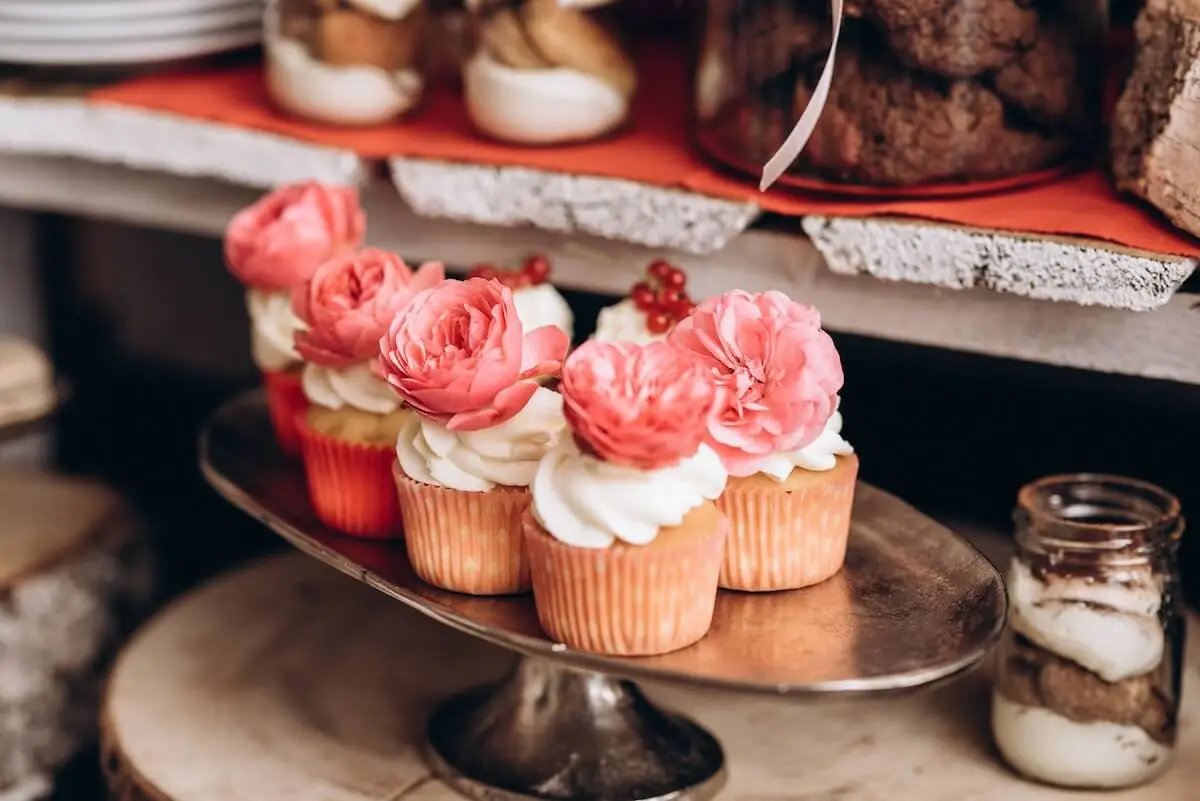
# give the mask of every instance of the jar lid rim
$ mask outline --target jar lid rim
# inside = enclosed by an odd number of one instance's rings
[[[1018,493],[1018,509],[1034,517],[1068,528],[1082,530],[1103,529],[1110,532],[1131,534],[1164,527],[1182,518],[1182,505],[1174,494],[1151,482],[1114,474],[1082,472],[1055,474],[1039,478],[1022,486]],[[1084,522],[1051,513],[1037,502],[1037,495],[1056,485],[1073,484],[1107,485],[1142,492],[1161,502],[1161,511],[1140,523],[1104,523]]]

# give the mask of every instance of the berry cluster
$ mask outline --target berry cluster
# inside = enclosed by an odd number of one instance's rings
[[[490,264],[483,264],[477,265],[468,273],[469,278],[495,279],[505,286],[513,290],[539,285],[548,281],[551,273],[551,265],[548,259],[542,255],[532,255],[526,259],[521,267],[511,269],[499,268]]]
[[[686,274],[679,268],[663,260],[657,260],[648,266],[645,280],[639,282],[633,286],[630,296],[637,308],[645,313],[647,329],[654,334],[664,334],[694,310],[695,304],[686,292]]]

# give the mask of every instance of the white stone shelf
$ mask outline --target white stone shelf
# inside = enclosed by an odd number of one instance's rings
[[[1200,384],[1200,310],[1192,310],[1200,296],[1178,293],[1154,311],[1134,312],[1021,297],[980,287],[953,289],[830,271],[810,241],[793,234],[751,229],[714,254],[695,255],[528,227],[497,227],[419,217],[405,205],[389,182],[378,180],[364,187],[373,244],[401,252],[411,258],[436,258],[456,267],[482,262],[513,263],[534,251],[548,255],[554,264],[556,282],[569,288],[622,295],[654,257],[665,256],[688,269],[693,293],[700,298],[735,286],[755,291],[774,287],[819,306],[830,329],[877,338],[1108,373]],[[54,211],[217,237],[233,212],[254,199],[258,191],[211,179],[183,177],[67,158],[0,155],[0,204],[37,210]]]
[[[90,104],[77,96],[0,95],[0,153],[77,158],[188,177],[216,178],[259,189],[305,178],[362,186],[386,170],[409,208],[424,217],[502,227],[529,227],[576,236],[585,235],[716,258],[746,232],[763,211],[757,205],[617,179],[557,173],[543,170],[395,157],[385,166],[342,150],[203,120],[121,106]],[[1140,311],[1162,307],[1198,265],[1194,259],[1132,251],[1094,241],[1024,235],[905,220],[808,217],[802,224],[832,271],[955,289],[980,288],[1033,298]]]

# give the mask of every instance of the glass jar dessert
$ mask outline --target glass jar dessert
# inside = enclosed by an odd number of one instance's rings
[[[1184,627],[1175,552],[1184,526],[1178,499],[1149,483],[1113,476],[1080,474],[1044,478],[1021,489],[1015,514],[1017,550],[1008,575],[1010,606],[1009,629],[1000,650],[992,706],[992,732],[1002,756],[1020,773],[1049,784],[1078,788],[1117,788],[1147,782],[1166,769],[1175,745],[1180,694]]]
[[[557,0],[476,0],[467,4],[473,13],[474,47],[464,66],[463,81],[466,108],[474,126],[481,132],[495,139],[519,144],[548,145],[600,138],[618,128],[628,118],[637,85],[637,74],[631,54],[617,34],[606,13],[611,0],[592,0],[568,3]]]
[[[1060,165],[1094,145],[1099,131],[1108,5],[1100,0],[1036,3],[1020,0],[845,0],[827,102],[809,141],[784,178],[792,184],[904,188],[961,183],[1007,182]],[[777,152],[813,98],[833,40],[834,25],[828,0],[706,0],[698,31],[693,100],[696,140],[708,156],[754,174]]]
[[[424,56],[429,13],[424,0],[270,0],[265,17],[264,43],[268,92],[275,103],[286,111],[314,121],[347,126],[367,126],[389,121],[413,109],[421,99],[425,83]]]

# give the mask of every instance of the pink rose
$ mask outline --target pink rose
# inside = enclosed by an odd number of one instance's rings
[[[293,310],[309,329],[295,334],[296,349],[304,359],[325,366],[339,368],[374,357],[378,354],[378,343],[399,310],[413,294],[433,286],[444,279],[444,267],[439,263],[426,263],[414,274],[399,256],[379,249],[367,248],[357,252],[345,251],[321,265],[308,283],[297,287],[293,296]]]
[[[340,251],[358,246],[363,239],[366,221],[355,190],[341,187],[327,187],[314,181],[279,188],[236,214],[226,228],[224,245],[226,262],[230,271],[245,285],[267,291],[285,291],[308,280],[319,265]]]
[[[428,418],[444,423],[450,430],[468,431],[494,427],[521,412],[538,387],[537,378],[558,374],[569,345],[566,333],[554,326],[544,326],[525,333],[516,312],[511,290],[493,279],[472,278],[465,281],[449,280],[410,297],[378,345],[382,374],[406,403]]]
[[[702,303],[669,334],[669,343],[696,353],[709,364],[719,384],[729,390],[728,403],[709,423],[707,442],[718,452],[731,476],[754,475],[765,456],[805,447],[819,436],[836,407],[836,397],[844,382],[840,358],[830,337],[820,327],[820,315],[814,308],[796,303],[777,290],[754,295],[736,289]]]
[[[609,342],[592,340],[578,347],[565,362],[560,388],[564,403],[564,414],[582,448],[604,461],[649,470],[673,465],[696,454],[703,442],[709,418],[724,402],[723,391],[716,386],[706,364],[688,352],[661,341],[643,345],[628,342]]]

